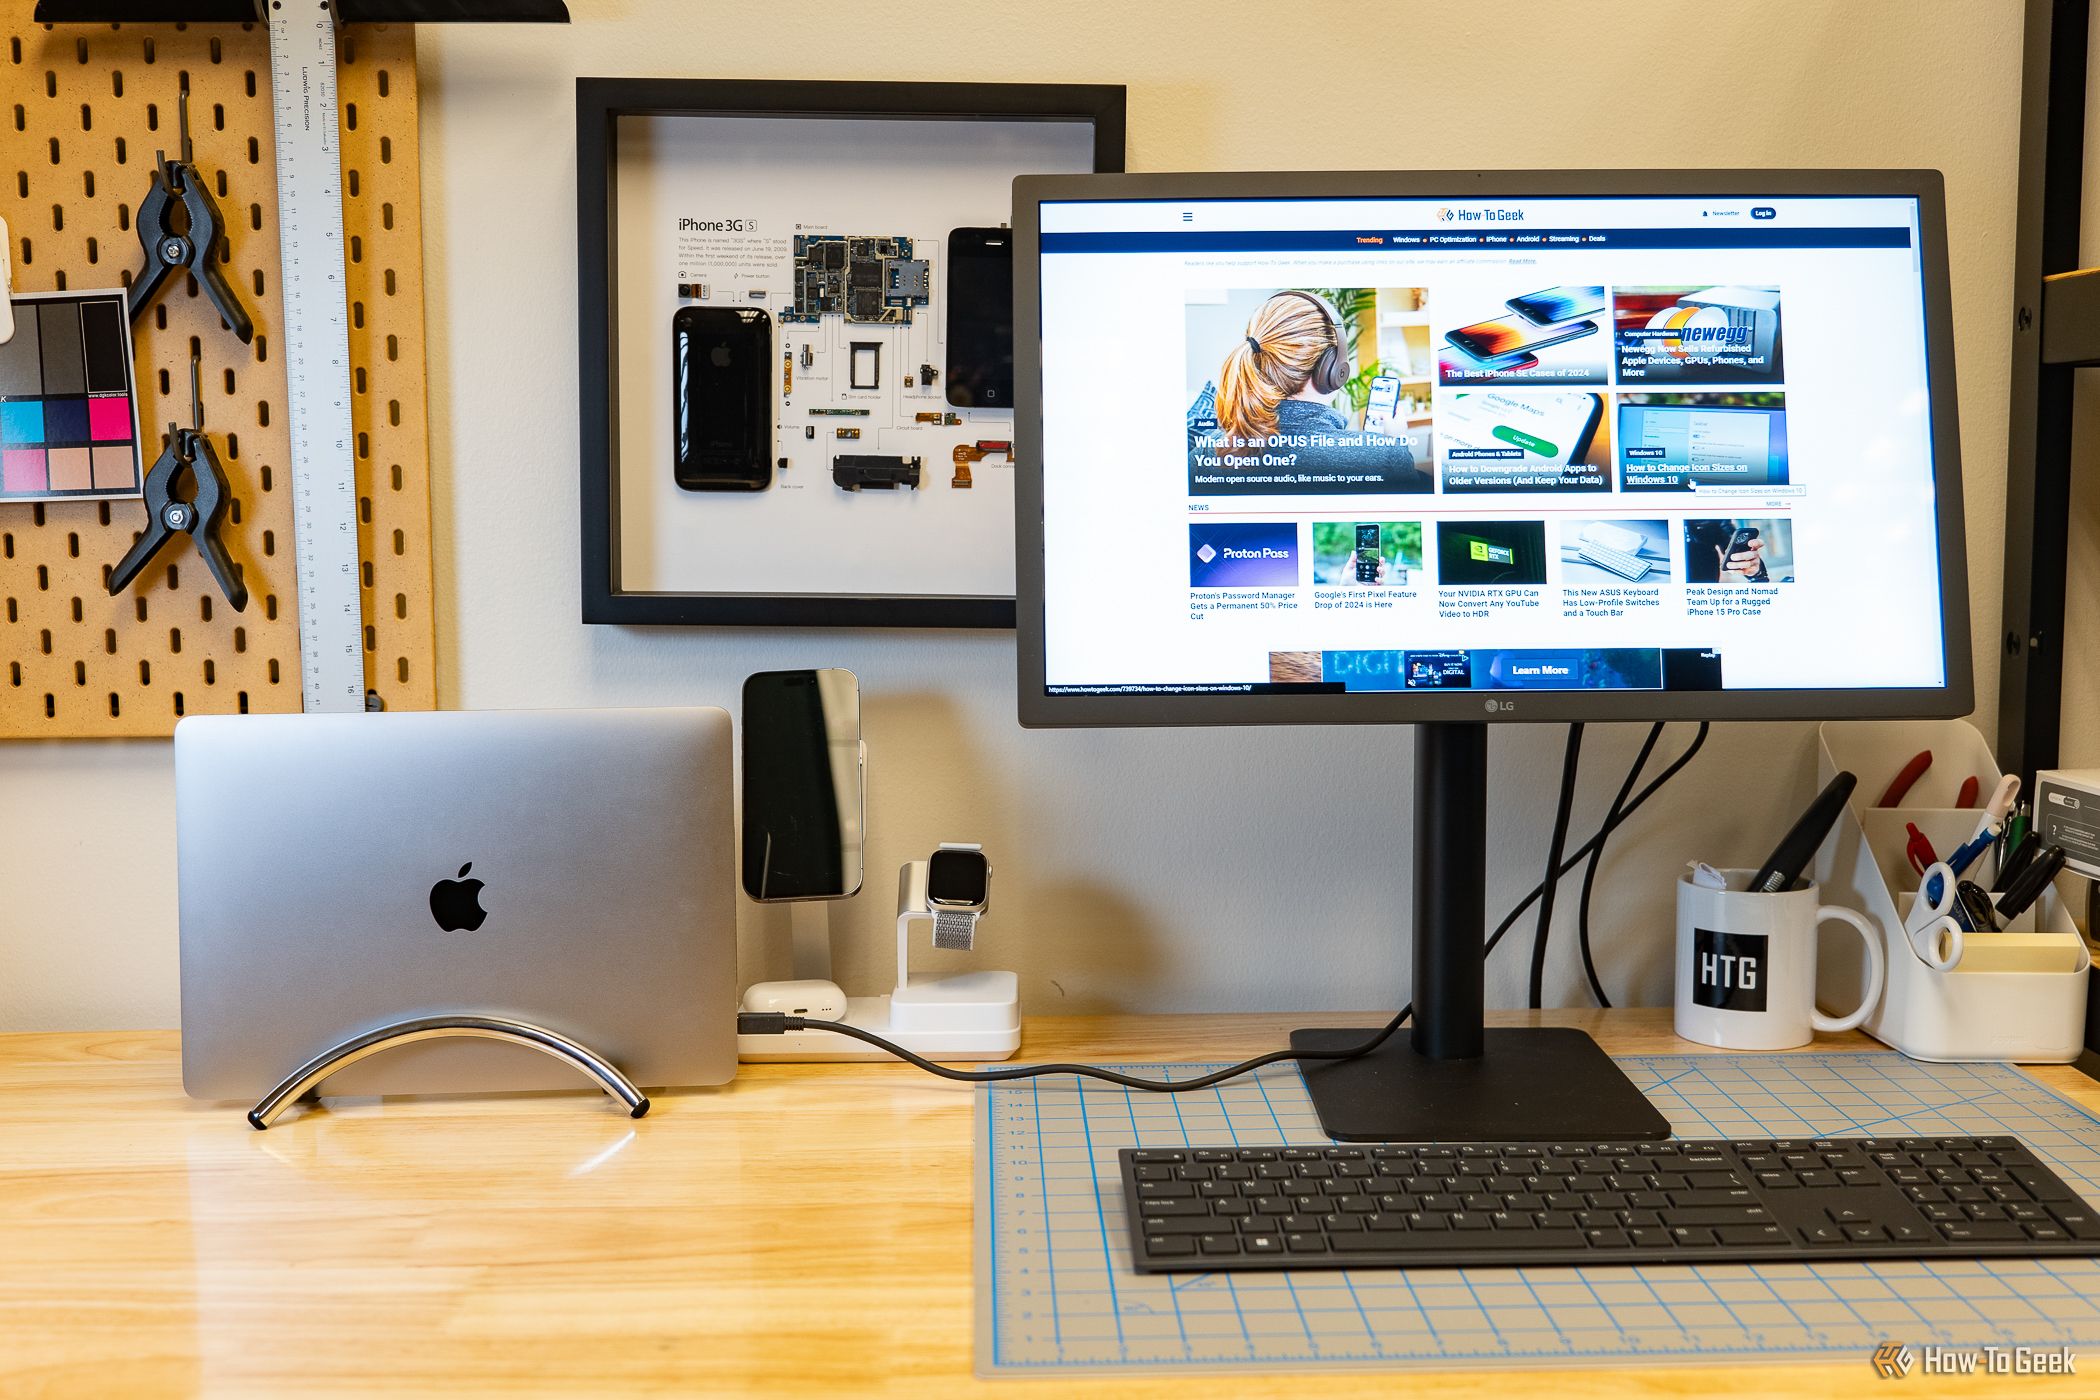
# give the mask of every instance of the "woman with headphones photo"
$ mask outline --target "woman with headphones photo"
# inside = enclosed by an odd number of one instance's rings
[[[1430,491],[1434,483],[1417,466],[1407,439],[1358,430],[1331,402],[1352,377],[1351,354],[1339,315],[1325,299],[1309,291],[1283,290],[1266,297],[1249,318],[1242,336],[1228,347],[1215,379],[1204,385],[1187,415],[1192,465],[1245,471],[1271,452],[1270,439],[1309,436],[1342,438],[1335,443],[1278,444],[1272,455],[1295,458],[1288,469],[1302,475],[1344,470],[1354,478],[1376,472],[1379,482],[1357,482],[1355,489],[1373,492]]]

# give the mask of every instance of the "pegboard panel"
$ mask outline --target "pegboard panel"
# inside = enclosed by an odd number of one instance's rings
[[[188,84],[195,158],[228,225],[220,256],[257,333],[248,346],[224,329],[193,277],[172,276],[133,328],[148,463],[171,417],[187,422],[189,355],[201,355],[206,430],[219,448],[233,501],[222,534],[252,596],[244,614],[229,608],[188,541],[175,541],[123,595],[108,596],[106,575],[145,524],[138,501],[0,506],[0,737],[165,736],[182,714],[300,709],[296,594],[283,367],[273,353],[282,331],[267,34],[255,25],[41,26],[30,20],[34,0],[0,0],[0,211],[11,228],[17,290],[124,286],[143,261],[131,215],[148,186],[157,150],[177,150],[177,94]],[[346,230],[368,685],[393,709],[435,705],[413,33],[406,25],[358,30],[341,45]]]
[[[436,706],[434,615],[420,202],[419,106],[412,26],[358,25],[347,30],[339,43],[338,89],[343,108],[346,254],[365,646],[366,685],[391,709],[430,709]]]

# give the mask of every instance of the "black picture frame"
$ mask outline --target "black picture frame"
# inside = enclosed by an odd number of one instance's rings
[[[633,116],[734,116],[994,121],[1080,121],[1092,123],[1096,172],[1124,170],[1127,100],[1123,85],[585,78],[576,82],[578,213],[579,407],[581,614],[585,624],[957,628],[1012,629],[1016,606],[1011,598],[664,593],[624,590],[619,581],[617,374],[616,144],[618,118]]]

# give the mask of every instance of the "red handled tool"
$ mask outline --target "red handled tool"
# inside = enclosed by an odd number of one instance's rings
[[[1920,752],[1907,762],[1885,790],[1876,805],[1885,808],[1898,805],[1916,782],[1931,766],[1933,759],[1931,750]]]

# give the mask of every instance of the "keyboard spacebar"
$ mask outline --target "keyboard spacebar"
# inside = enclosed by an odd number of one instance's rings
[[[1424,1252],[1468,1253],[1585,1248],[1588,1243],[1581,1231],[1573,1229],[1537,1229],[1453,1232],[1447,1231],[1424,1232],[1379,1230],[1338,1232],[1328,1237],[1329,1246],[1335,1253]]]

